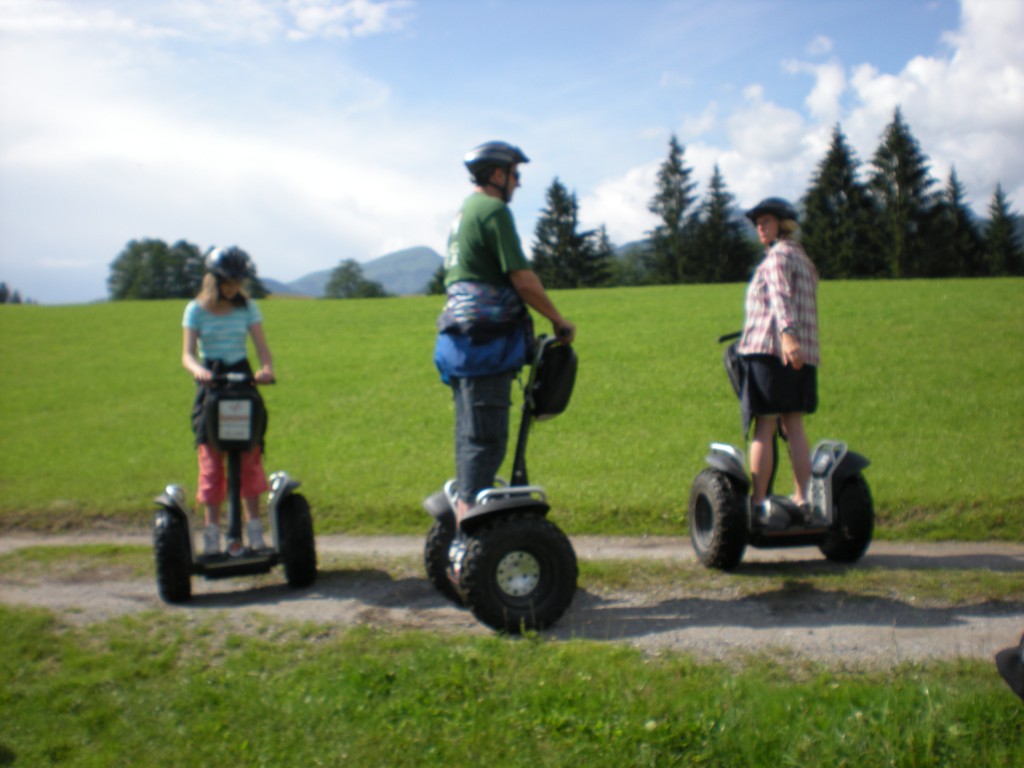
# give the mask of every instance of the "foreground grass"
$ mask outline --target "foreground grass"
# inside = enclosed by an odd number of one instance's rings
[[[825,282],[821,288],[823,355],[820,412],[809,419],[810,438],[840,437],[873,461],[867,472],[879,516],[879,538],[1018,539],[1024,522],[1024,321],[1024,279],[880,282]],[[171,480],[194,487],[196,473],[188,423],[192,386],[179,364],[183,302],[141,302],[68,307],[0,306],[0,351],[11,364],[0,368],[0,439],[7,448],[0,470],[0,525],[50,529],[112,521],[148,526],[152,498]],[[556,299],[579,326],[580,372],[572,406],[562,417],[536,426],[530,448],[531,479],[547,487],[558,521],[569,533],[684,533],[688,492],[711,439],[741,444],[736,404],[722,371],[716,336],[741,324],[743,285],[568,291]],[[265,390],[270,416],[267,469],[285,468],[302,481],[320,532],[423,532],[428,524],[419,502],[452,473],[450,396],[431,366],[437,297],[361,301],[265,301],[262,305],[281,383]]]
[[[174,613],[148,613],[77,629],[62,626],[45,610],[0,608],[0,765],[163,766],[244,764],[254,766],[449,766],[491,762],[505,766],[823,765],[842,766],[1012,766],[1024,763],[1024,710],[987,663],[961,662],[902,667],[894,672],[839,671],[808,665],[793,669],[752,657],[732,665],[700,664],[681,654],[647,657],[626,648],[585,642],[511,641],[496,637],[466,639],[364,630],[325,633],[322,627],[266,623],[240,635],[216,618],[190,619]]]

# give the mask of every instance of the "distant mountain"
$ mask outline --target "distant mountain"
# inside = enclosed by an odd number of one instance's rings
[[[368,279],[381,283],[388,292],[399,295],[422,294],[436,271],[443,261],[442,257],[431,248],[419,246],[385,255],[362,265],[364,276]]]
[[[421,246],[402,250],[384,255],[360,265],[366,279],[379,282],[389,294],[406,295],[424,293],[427,285],[442,262],[442,257],[431,248]],[[321,298],[336,266],[311,273],[288,283],[261,277],[261,281],[271,292],[283,295],[296,295]]]
[[[327,269],[308,274],[287,284],[286,287],[293,293],[300,295],[318,298],[323,296],[327,285],[334,268]]]
[[[269,293],[280,295],[301,295],[288,285],[276,280],[269,278],[260,277],[260,281]]]
[[[634,254],[645,251],[650,245],[650,239],[643,239],[629,242],[620,246],[614,246],[613,250],[616,256],[622,260]]]

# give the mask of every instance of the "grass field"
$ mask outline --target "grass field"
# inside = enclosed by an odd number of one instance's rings
[[[866,474],[874,495],[881,538],[1019,539],[1024,520],[1024,279],[825,283],[820,288],[823,353],[819,413],[807,420],[811,440],[839,437],[873,461]],[[193,385],[179,363],[183,301],[52,307],[0,306],[0,404],[4,415],[0,423],[0,525],[50,529],[108,521],[149,525],[152,498],[173,480],[194,488],[196,471],[188,420]],[[535,426],[530,453],[531,480],[547,487],[559,525],[572,533],[684,533],[687,494],[712,439],[742,445],[737,405],[722,370],[716,336],[740,327],[744,285],[722,285],[574,291],[555,294],[561,309],[577,323],[580,371],[572,404],[564,416]],[[267,469],[285,468],[302,481],[320,532],[419,532],[426,527],[420,501],[452,474],[450,394],[438,381],[431,361],[438,297],[353,301],[268,300],[261,303],[280,383],[263,391],[270,410]]]
[[[44,610],[0,607],[0,765],[137,766],[236,765],[259,766],[445,766],[487,763],[503,766],[903,766],[1019,766],[1024,760],[1024,710],[988,664],[964,661],[877,671],[788,664],[753,657],[730,664],[699,664],[680,654],[649,657],[622,646],[580,641],[549,643],[540,639],[464,638],[360,630],[336,632],[319,625],[287,625],[269,621],[242,629],[217,614],[192,618],[176,612],[150,612],[82,628],[62,627]]]

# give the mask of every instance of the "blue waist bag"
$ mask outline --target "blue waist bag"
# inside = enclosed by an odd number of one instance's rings
[[[493,375],[518,370],[527,362],[529,328],[521,323],[511,334],[484,341],[474,341],[472,337],[462,334],[438,333],[435,345],[434,361],[443,383],[449,384],[451,378],[470,378]]]

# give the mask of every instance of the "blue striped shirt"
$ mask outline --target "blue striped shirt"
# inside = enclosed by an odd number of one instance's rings
[[[246,339],[251,326],[262,322],[262,316],[255,302],[249,299],[246,307],[236,307],[230,312],[224,315],[214,314],[204,309],[195,299],[186,306],[182,323],[183,328],[196,330],[198,335],[198,352],[201,358],[208,361],[218,359],[229,365],[239,362],[247,357]]]

